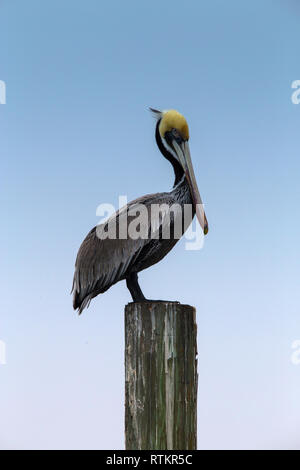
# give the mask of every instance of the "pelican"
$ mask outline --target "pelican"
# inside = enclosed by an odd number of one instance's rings
[[[189,130],[187,122],[183,115],[175,110],[160,111],[150,108],[156,119],[155,137],[157,145],[161,153],[172,165],[175,177],[174,185],[171,191],[143,196],[133,201],[110,217],[106,222],[95,227],[91,230],[81,245],[77,255],[73,283],[73,307],[80,314],[94,297],[105,292],[113,285],[122,280],[126,280],[133,302],[143,302],[147,301],[138,283],[138,273],[162,260],[175,245],[196,214],[204,235],[208,233],[208,224],[194,174],[189,147]],[[145,228],[148,236],[132,237],[129,233],[130,222],[135,223],[138,216],[134,209],[141,206],[146,209],[146,224],[140,223]],[[102,236],[108,231],[109,225],[120,228],[125,215],[127,217],[126,234],[121,236],[119,231],[115,237]],[[151,208],[156,206],[168,208],[154,215],[150,214]],[[184,220],[184,207],[192,207],[187,224]],[[182,233],[177,236],[175,225],[182,227]],[[169,229],[169,237],[163,236],[165,228]],[[177,209],[171,210],[174,205]]]

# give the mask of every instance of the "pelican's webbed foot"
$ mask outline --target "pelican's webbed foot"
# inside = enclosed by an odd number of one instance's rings
[[[138,280],[138,275],[135,271],[134,273],[130,273],[126,279],[126,283],[129,290],[131,294],[133,301],[134,302],[151,302],[172,303],[180,303],[177,301],[164,300],[158,299],[159,300],[149,299],[145,298],[145,297],[139,285]]]
[[[143,302],[147,302],[160,303],[174,303],[178,304],[181,302],[175,301],[166,300],[158,299],[146,299],[145,297],[145,299],[141,301]]]

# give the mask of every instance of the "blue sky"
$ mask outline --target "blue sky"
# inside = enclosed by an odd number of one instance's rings
[[[292,342],[300,338],[299,309],[299,139],[300,105],[291,104],[292,82],[300,78],[300,66],[298,58],[300,7],[296,0],[208,1],[121,2],[77,1],[0,1],[0,77],[7,85],[7,104],[0,106],[1,151],[1,281],[0,338],[7,346],[7,365],[0,365],[0,449],[56,448],[123,448],[124,375],[123,366],[124,341],[123,306],[131,299],[123,282],[97,298],[79,319],[72,311],[70,292],[76,253],[84,236],[97,223],[96,208],[102,202],[117,204],[119,195],[126,194],[129,200],[147,193],[169,190],[173,182],[172,169],[156,149],[153,120],[146,107],[176,108],[186,116],[190,127],[190,147],[200,191],[205,203],[210,229],[202,251],[186,251],[182,240],[161,263],[140,274],[141,284],[147,296],[181,301],[197,307],[199,363],[199,449],[275,448],[300,448],[300,366],[291,364]]]

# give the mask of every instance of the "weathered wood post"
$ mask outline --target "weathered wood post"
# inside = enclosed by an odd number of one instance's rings
[[[196,449],[197,441],[197,348],[196,335],[197,331],[195,308],[188,305],[182,305],[176,302],[147,302],[128,304],[125,309],[125,435],[127,450],[191,450]]]

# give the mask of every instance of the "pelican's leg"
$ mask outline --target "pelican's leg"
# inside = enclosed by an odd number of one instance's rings
[[[132,273],[130,273],[128,277],[126,279],[126,283],[131,295],[134,302],[142,302],[146,300],[139,285],[138,280],[138,276],[136,272]]]
[[[144,295],[143,294],[138,282],[138,275],[135,271],[134,273],[129,274],[127,278],[126,279],[126,283],[129,290],[131,294],[133,301],[134,302],[157,302],[170,303],[174,303],[178,304],[181,302],[176,301],[158,300],[146,299]]]

